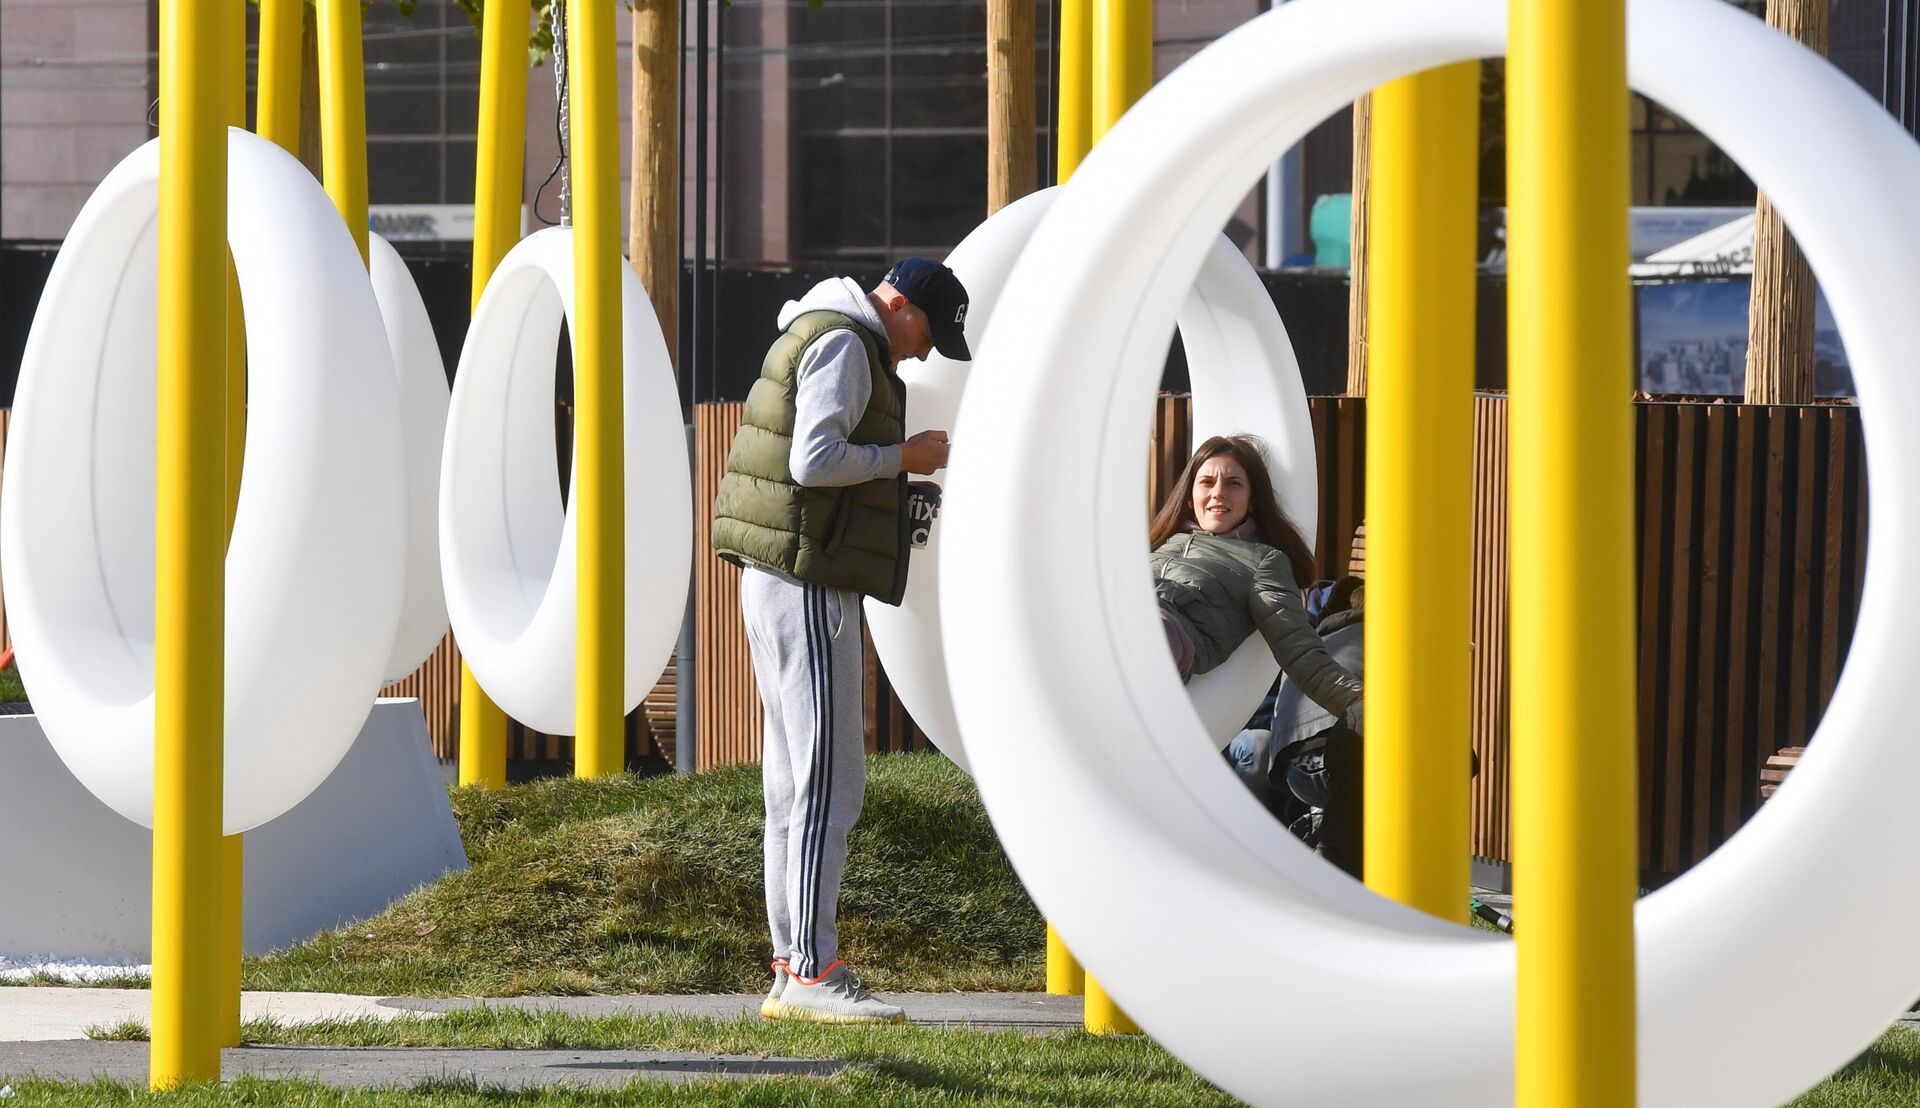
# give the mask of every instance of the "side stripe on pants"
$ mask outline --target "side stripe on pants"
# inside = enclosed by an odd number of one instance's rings
[[[804,605],[809,657],[808,662],[814,698],[812,769],[805,803],[801,853],[800,902],[795,923],[795,972],[806,978],[818,975],[816,933],[821,870],[832,797],[834,715],[833,699],[832,634],[827,607],[828,589],[807,584]]]

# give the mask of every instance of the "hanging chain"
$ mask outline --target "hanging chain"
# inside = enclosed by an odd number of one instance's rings
[[[551,7],[554,71],[561,170],[559,174],[558,195],[560,210],[559,222],[562,227],[571,225],[570,154],[570,130],[567,70],[567,49],[565,0],[553,0]]]

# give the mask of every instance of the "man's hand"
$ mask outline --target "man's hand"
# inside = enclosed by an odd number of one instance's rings
[[[902,446],[902,468],[908,473],[924,475],[930,474],[946,466],[948,458],[949,445],[947,432],[940,430],[926,430],[911,436]]]

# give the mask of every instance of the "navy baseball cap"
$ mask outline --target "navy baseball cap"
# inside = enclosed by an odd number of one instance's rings
[[[924,257],[909,257],[896,263],[883,280],[901,293],[927,316],[934,344],[939,353],[952,360],[970,361],[970,353],[964,334],[964,325],[969,304],[968,293],[952,270],[940,262]]]

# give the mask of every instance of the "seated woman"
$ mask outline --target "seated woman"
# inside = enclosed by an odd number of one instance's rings
[[[1362,727],[1361,681],[1334,659],[1307,618],[1299,583],[1312,580],[1313,562],[1310,548],[1279,507],[1260,442],[1248,436],[1208,438],[1196,451],[1150,524],[1151,564],[1163,626],[1183,683],[1222,664],[1252,632],[1260,632],[1287,677],[1315,702],[1358,733]]]

